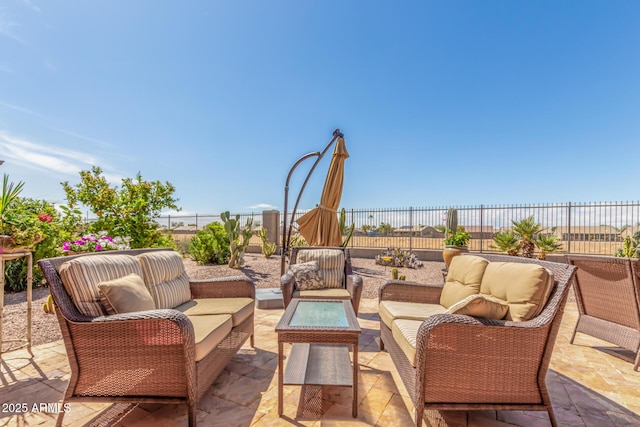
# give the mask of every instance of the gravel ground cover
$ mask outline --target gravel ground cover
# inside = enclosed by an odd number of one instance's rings
[[[245,265],[239,270],[235,270],[223,265],[200,265],[189,259],[184,260],[186,271],[191,278],[198,279],[213,277],[236,276],[240,274],[248,276],[255,284],[257,288],[268,288],[279,287],[280,277],[280,256],[274,256],[267,259],[261,254],[246,254],[245,259]],[[45,313],[42,307],[49,293],[48,287],[41,287],[33,289],[32,322],[32,345],[38,345],[62,339],[56,316]],[[24,337],[26,333],[26,313],[27,309],[26,291],[12,294],[5,294],[2,326],[4,339],[14,339]],[[379,287],[387,280],[391,278],[391,268],[375,264],[374,259],[360,258],[352,258],[353,271],[363,278],[364,288],[362,298],[377,298]],[[425,283],[443,283],[441,271],[444,267],[444,262],[424,262],[423,267],[418,269],[400,268],[400,274],[406,275],[407,280]],[[9,351],[18,344],[4,343],[2,350]]]

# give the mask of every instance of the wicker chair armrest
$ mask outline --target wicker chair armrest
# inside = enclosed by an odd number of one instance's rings
[[[191,293],[193,298],[221,298],[244,297],[255,299],[255,284],[246,276],[241,275],[239,276],[232,276],[216,278],[202,279],[190,279],[190,283]]]
[[[549,332],[549,324],[542,324],[534,319],[526,322],[516,322],[501,320],[490,320],[463,315],[443,314],[437,314],[430,317],[422,323],[418,331],[416,346],[416,363],[428,363],[435,353],[442,352],[446,355],[447,363],[458,363],[462,366],[469,363],[469,357],[477,358],[488,357],[498,364],[503,363],[531,363],[533,367],[538,366],[543,355]],[[456,342],[456,352],[450,352],[452,342]],[[521,349],[514,353],[515,348]]]
[[[351,293],[349,294],[354,295],[362,292],[363,280],[361,276],[355,274],[351,274],[346,276],[346,289]]]
[[[104,353],[122,351],[128,347],[130,352],[143,353],[141,348],[154,353],[154,358],[160,354],[170,354],[181,359],[190,360],[194,358],[195,335],[193,326],[186,315],[176,310],[170,309],[151,310],[96,317],[89,322],[75,322],[70,325],[73,336],[73,345],[77,354],[87,355],[99,350],[102,358],[109,359]]]
[[[346,276],[346,288],[351,296],[352,303],[354,310],[357,316],[359,311],[359,307],[363,286],[363,281],[362,277],[356,274],[351,274]]]
[[[394,280],[388,280],[379,288],[379,302],[385,300],[389,300],[407,302],[417,302],[434,304],[438,304],[440,300],[440,296],[444,284],[421,284],[413,282]]]
[[[294,288],[295,281],[293,273],[291,271],[287,271],[284,275],[281,276],[280,284],[281,292],[282,290],[283,299],[285,307],[288,306],[289,302],[291,301]]]

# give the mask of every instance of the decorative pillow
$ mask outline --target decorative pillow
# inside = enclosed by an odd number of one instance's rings
[[[67,292],[80,312],[86,316],[95,317],[107,314],[100,301],[98,283],[111,280],[131,274],[143,275],[140,266],[135,256],[118,254],[109,255],[105,254],[91,254],[78,257],[66,262],[59,268],[59,273]]]
[[[188,277],[185,270],[183,260],[179,253],[172,251],[155,251],[143,253],[137,256],[141,266],[144,281],[151,294],[157,309],[167,309],[174,308],[190,300],[191,294]]]
[[[298,252],[296,262],[303,263],[316,260],[319,266],[319,274],[322,278],[324,282],[324,288],[344,288],[345,252],[340,249],[322,248],[324,249],[303,249]]]
[[[100,282],[98,286],[100,294],[100,300],[107,313],[111,315],[121,313],[125,313],[155,309],[156,307],[151,295],[146,287],[142,278],[136,274],[129,274],[129,275],[109,281]]]
[[[472,316],[495,320],[499,320],[504,318],[508,311],[509,307],[506,302],[486,295],[476,294],[468,297],[451,306],[446,313]]]
[[[517,322],[530,320],[541,312],[549,296],[554,283],[553,275],[550,271],[539,265],[510,262],[492,262],[487,267],[481,282],[480,293],[508,302],[509,310],[505,318]]]
[[[449,308],[456,303],[471,295],[480,293],[480,285],[486,268],[489,263],[485,258],[475,256],[465,255],[463,256],[457,256],[452,259],[447,275],[446,282],[443,288],[440,299],[440,305]]]
[[[294,276],[296,283],[296,288],[300,290],[308,290],[321,289],[325,288],[325,284],[319,274],[319,265],[317,260],[298,264],[293,264],[289,267]]]

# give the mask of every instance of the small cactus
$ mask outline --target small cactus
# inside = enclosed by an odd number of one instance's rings
[[[400,275],[399,278],[399,280],[405,281],[406,280],[406,276],[404,275]]]
[[[393,268],[391,271],[391,275],[393,280],[398,280],[398,270],[397,268]]]
[[[55,312],[55,308],[52,297],[53,296],[49,295],[46,301],[43,305],[43,309],[45,313],[50,314],[54,314]]]
[[[267,232],[266,228],[262,228],[259,233],[261,240],[261,247],[263,255],[268,259],[276,252],[277,246],[276,242],[269,242],[266,237]]]

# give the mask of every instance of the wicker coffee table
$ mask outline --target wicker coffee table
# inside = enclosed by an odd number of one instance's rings
[[[349,386],[353,387],[352,412],[353,417],[357,416],[358,337],[362,333],[350,300],[327,300],[293,299],[275,329],[278,334],[278,412],[281,417],[283,413],[283,385],[326,385]],[[288,359],[286,370],[283,370],[283,348],[285,343],[293,343]],[[349,346],[353,350],[353,365],[349,357]]]

